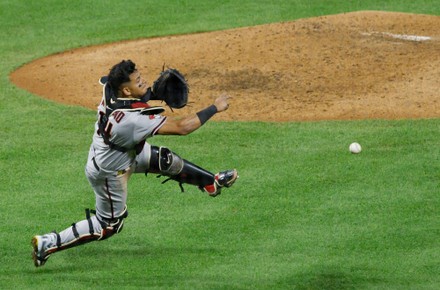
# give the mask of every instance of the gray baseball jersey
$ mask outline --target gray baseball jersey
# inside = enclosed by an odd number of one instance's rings
[[[86,170],[86,175],[96,195],[96,215],[110,220],[119,217],[125,209],[127,196],[127,182],[133,172],[144,172],[148,169],[148,165],[150,157],[150,146],[145,140],[155,135],[160,128],[166,121],[166,117],[157,114],[151,115],[143,114],[141,109],[127,109],[115,110],[110,114],[105,130],[110,142],[128,150],[124,152],[115,149],[111,149],[109,145],[105,143],[103,138],[99,133],[99,126],[97,121],[95,125],[95,130],[90,148]],[[98,108],[98,121],[101,114],[105,114],[105,96]],[[143,144],[142,151],[136,155],[136,147]]]

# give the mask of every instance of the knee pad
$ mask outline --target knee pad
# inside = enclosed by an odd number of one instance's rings
[[[195,185],[201,188],[207,185],[214,183],[214,174],[182,158],[178,155],[165,147],[161,147],[151,146],[151,155],[149,172],[161,174],[170,177],[165,182],[171,179],[177,181],[180,185],[184,183]]]
[[[150,166],[148,172],[156,173],[161,174],[167,176],[173,176],[179,174],[182,170],[183,166],[183,162],[182,158],[168,148],[164,147],[151,146],[150,160],[149,164]]]
[[[122,231],[124,224],[124,219],[128,216],[128,212],[126,206],[123,213],[123,214],[117,218],[113,219],[99,219],[97,216],[99,223],[100,221],[102,229],[100,235],[101,236],[97,239],[99,240],[103,240],[108,238]]]
[[[160,147],[159,150],[159,167],[160,171],[168,176],[172,176],[177,175],[182,171],[184,164],[184,162],[182,158],[167,148],[165,147]]]

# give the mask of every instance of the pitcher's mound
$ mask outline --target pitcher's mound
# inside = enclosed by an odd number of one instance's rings
[[[330,120],[380,118],[386,119],[405,118],[440,118],[440,17],[436,16],[366,11],[306,19],[296,21],[205,33],[145,39],[77,49],[39,59],[20,68],[11,74],[11,80],[20,87],[46,98],[69,104],[79,105],[95,109],[101,97],[101,87],[98,83],[99,77],[107,74],[111,66],[123,59],[132,59],[148,81],[153,82],[158,76],[163,66],[177,68],[186,75],[190,85],[190,106],[170,114],[178,116],[195,112],[212,103],[216,96],[225,91],[233,97],[229,111],[215,116],[215,120],[255,121]]]

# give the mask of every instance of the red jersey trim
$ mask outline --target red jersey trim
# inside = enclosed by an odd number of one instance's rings
[[[152,136],[156,135],[158,130],[163,126],[167,118],[168,117],[164,117],[162,121],[157,125],[159,126],[156,126],[152,132],[151,136]]]

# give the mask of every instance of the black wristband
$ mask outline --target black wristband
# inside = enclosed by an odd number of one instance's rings
[[[214,115],[217,113],[217,109],[215,105],[212,105],[196,113],[202,125],[207,121]]]

